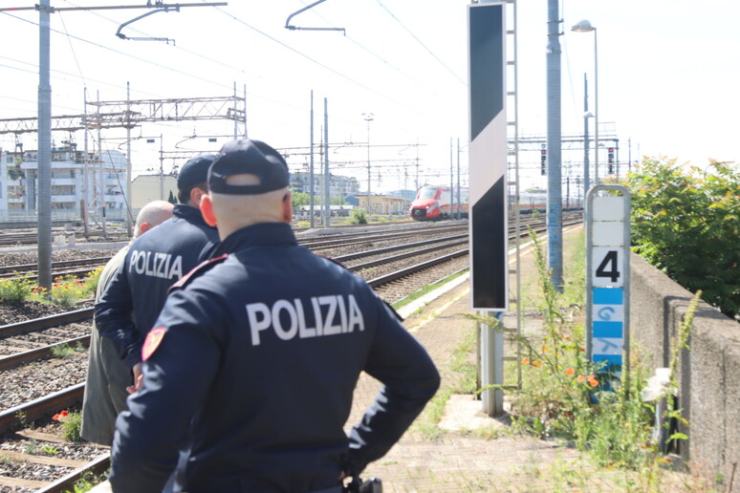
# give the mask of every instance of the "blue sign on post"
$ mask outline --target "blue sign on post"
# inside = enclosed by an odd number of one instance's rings
[[[630,211],[630,193],[625,187],[613,185],[596,185],[589,190],[586,203],[587,281],[587,354],[592,362],[602,367],[600,371],[606,378],[602,389],[611,389],[610,379],[621,378],[623,368],[628,369],[629,347]],[[618,194],[606,194],[610,191]]]

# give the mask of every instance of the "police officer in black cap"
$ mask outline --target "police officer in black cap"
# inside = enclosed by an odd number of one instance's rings
[[[169,287],[202,261],[208,258],[218,242],[217,230],[205,222],[199,210],[200,199],[207,193],[207,171],[217,155],[199,155],[184,164],[177,179],[179,204],[174,207],[172,217],[132,243],[121,267],[117,272],[100,300],[95,307],[95,322],[102,336],[112,339],[116,345],[120,357],[125,359],[133,373],[133,384],[130,391],[140,384],[141,346],[149,330],[154,324],[164,304]]]
[[[175,466],[179,446],[185,443],[190,455],[178,468],[175,490],[193,493],[259,492],[340,493],[340,478],[359,474],[368,463],[383,456],[407,429],[439,387],[439,374],[427,353],[404,328],[393,311],[358,276],[298,245],[289,224],[292,215],[287,164],[273,148],[255,139],[228,143],[209,171],[209,191],[200,204],[206,222],[217,225],[222,242],[213,257],[175,284],[158,320],[143,345],[143,387],[129,399],[129,410],[119,415],[113,451],[111,483],[115,492],[159,492]],[[363,370],[385,385],[348,437],[342,429],[350,413],[354,388]]]

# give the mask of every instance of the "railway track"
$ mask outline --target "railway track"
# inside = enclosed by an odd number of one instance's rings
[[[328,235],[323,237],[299,239],[300,244],[316,251],[320,251],[331,248],[353,246],[376,242],[388,241],[428,234],[459,232],[467,230],[467,223],[427,228],[417,228],[401,231],[390,229],[381,230],[370,234],[366,232]],[[103,266],[110,257],[95,257],[90,259],[80,259],[56,262],[53,267],[63,269],[52,272],[53,278],[67,276],[84,277],[97,268]],[[0,279],[9,279],[13,280],[24,279],[33,281],[37,278],[36,263],[0,267]]]
[[[408,277],[467,255],[467,233],[457,232],[428,240],[397,245],[393,245],[336,256],[334,260],[348,262],[371,258],[348,266],[350,270],[358,272],[377,266],[392,263],[445,249],[452,249],[450,252],[367,279],[369,285],[376,288],[404,281]],[[0,412],[0,435],[6,434],[28,422],[44,418],[62,409],[77,407],[82,403],[84,383],[79,383],[40,398],[13,407]],[[92,317],[92,308],[86,308],[61,314],[0,327],[0,340],[13,336],[41,331],[69,323],[89,321]],[[74,469],[58,479],[43,486],[39,491],[49,493],[60,493],[73,487],[75,483],[87,473],[100,474],[109,468],[109,456],[105,454],[96,457],[91,461]],[[89,336],[81,336],[51,345],[0,358],[0,371],[13,368],[31,361],[48,357],[52,354],[54,346],[81,344],[89,344]],[[564,220],[564,226],[576,224],[581,220]],[[544,231],[544,225],[541,221],[534,231]],[[403,238],[409,235],[400,235],[395,238]],[[334,239],[326,241],[342,241]]]
[[[450,233],[467,234],[468,223],[419,228],[413,228],[402,231],[395,229],[386,229],[370,232],[346,233],[326,235],[321,237],[299,239],[300,244],[318,252],[333,248],[356,246],[364,244],[390,241],[428,234],[439,234]],[[52,274],[55,278],[68,276],[83,277],[87,275],[95,269],[104,265],[110,257],[96,257],[88,259],[79,259],[55,262],[54,267],[62,270],[57,270]],[[37,278],[36,263],[29,263],[0,267],[0,279],[25,279],[33,281]],[[522,223],[525,227],[531,224],[536,224],[539,220],[528,219]]]
[[[333,257],[335,261],[346,264],[347,269],[362,274],[364,270],[395,263],[408,259],[432,254],[437,251],[454,250],[416,264],[366,279],[372,287],[378,287],[447,261],[467,254],[467,248],[462,248],[467,242],[467,234],[459,233],[420,241],[371,249]],[[39,333],[70,324],[85,323],[92,321],[94,309],[89,307],[12,324],[0,326],[0,342],[8,341],[13,342],[10,338],[33,333]],[[67,347],[89,346],[89,335],[77,335],[60,339],[58,334],[52,334],[54,342],[49,344],[0,356],[0,371],[16,368],[29,362],[50,357],[57,351]],[[515,233],[512,227],[509,232],[512,237]],[[351,262],[365,258],[369,259],[361,262]],[[388,253],[392,255],[378,257]]]

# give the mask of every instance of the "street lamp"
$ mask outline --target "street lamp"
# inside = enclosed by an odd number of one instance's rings
[[[594,96],[595,110],[594,114],[595,124],[595,177],[594,181],[597,185],[599,181],[599,109],[598,86],[598,56],[597,29],[587,20],[582,20],[570,28],[572,32],[582,33],[593,32],[594,34]]]
[[[589,125],[589,119],[594,118],[594,114],[590,111],[585,111],[583,116],[584,120],[584,154],[583,177],[584,193],[583,197],[585,197],[590,185],[590,179],[589,175],[590,171],[589,154],[589,137],[588,133]]]
[[[371,186],[371,171],[370,148],[370,124],[374,119],[374,113],[363,113],[362,115],[367,125],[367,172],[368,176],[367,195],[367,213],[370,214],[371,210],[370,202]]]

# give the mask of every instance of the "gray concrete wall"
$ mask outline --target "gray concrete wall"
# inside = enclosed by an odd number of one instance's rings
[[[696,313],[690,340],[690,350],[681,352],[679,405],[689,422],[687,432],[690,441],[681,445],[681,454],[690,461],[693,469],[709,478],[723,480],[724,487],[719,490],[740,493],[740,324],[702,302]],[[669,366],[674,341],[692,294],[635,254],[631,258],[631,320],[630,335],[643,361],[654,368]]]

